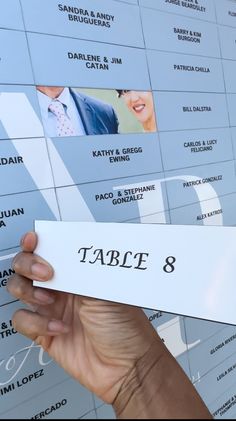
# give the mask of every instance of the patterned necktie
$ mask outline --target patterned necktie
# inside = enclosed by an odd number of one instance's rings
[[[48,107],[51,112],[55,115],[57,124],[57,135],[60,137],[74,136],[76,135],[75,130],[71,121],[67,115],[65,111],[65,109],[63,105],[59,100],[55,100]]]

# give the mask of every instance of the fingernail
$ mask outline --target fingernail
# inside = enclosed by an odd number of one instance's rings
[[[46,265],[40,263],[36,263],[31,266],[32,274],[40,280],[46,280],[50,278],[51,273],[49,269]]]
[[[13,259],[11,265],[12,269],[15,270],[15,263],[18,257],[18,253]]]
[[[65,325],[62,321],[55,320],[51,320],[48,324],[48,329],[50,332],[59,333],[68,333],[70,329],[69,330],[69,326]]]
[[[23,246],[24,241],[27,235],[26,233],[25,236],[24,234],[20,241],[20,245]]]
[[[44,290],[40,289],[35,289],[34,294],[34,298],[44,304],[53,304],[55,300],[54,299],[51,294]]]
[[[39,306],[37,305],[29,304],[27,303],[26,305],[29,310],[33,312],[36,312],[37,311]]]

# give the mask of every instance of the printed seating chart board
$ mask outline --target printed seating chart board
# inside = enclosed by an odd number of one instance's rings
[[[236,176],[235,172],[236,142],[236,0],[80,0],[60,2],[56,0],[2,0],[0,16],[0,309],[1,316],[0,347],[0,418],[115,418],[112,408],[106,405],[68,376],[38,346],[16,332],[12,326],[11,315],[22,305],[6,292],[6,281],[12,273],[11,260],[18,251],[21,236],[33,227],[34,219],[49,220],[186,224],[236,226]],[[166,345],[190,378],[215,418],[236,418],[236,327],[164,313],[160,310],[144,310]],[[195,263],[199,265],[198,256],[192,256]]]

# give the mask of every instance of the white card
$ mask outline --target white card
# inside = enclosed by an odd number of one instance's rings
[[[112,301],[178,314],[236,325],[236,227],[192,226],[145,224],[135,224],[83,222],[60,222],[36,221],[35,229],[39,236],[39,240],[36,253],[51,263],[55,270],[55,274],[52,280],[46,283],[34,282],[36,286]]]

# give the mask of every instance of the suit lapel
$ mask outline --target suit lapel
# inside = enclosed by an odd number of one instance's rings
[[[70,91],[72,96],[74,100],[81,118],[84,128],[86,135],[93,135],[98,133],[97,128],[96,116],[94,111],[88,104],[84,98],[79,96],[79,94],[75,94],[72,89]]]

